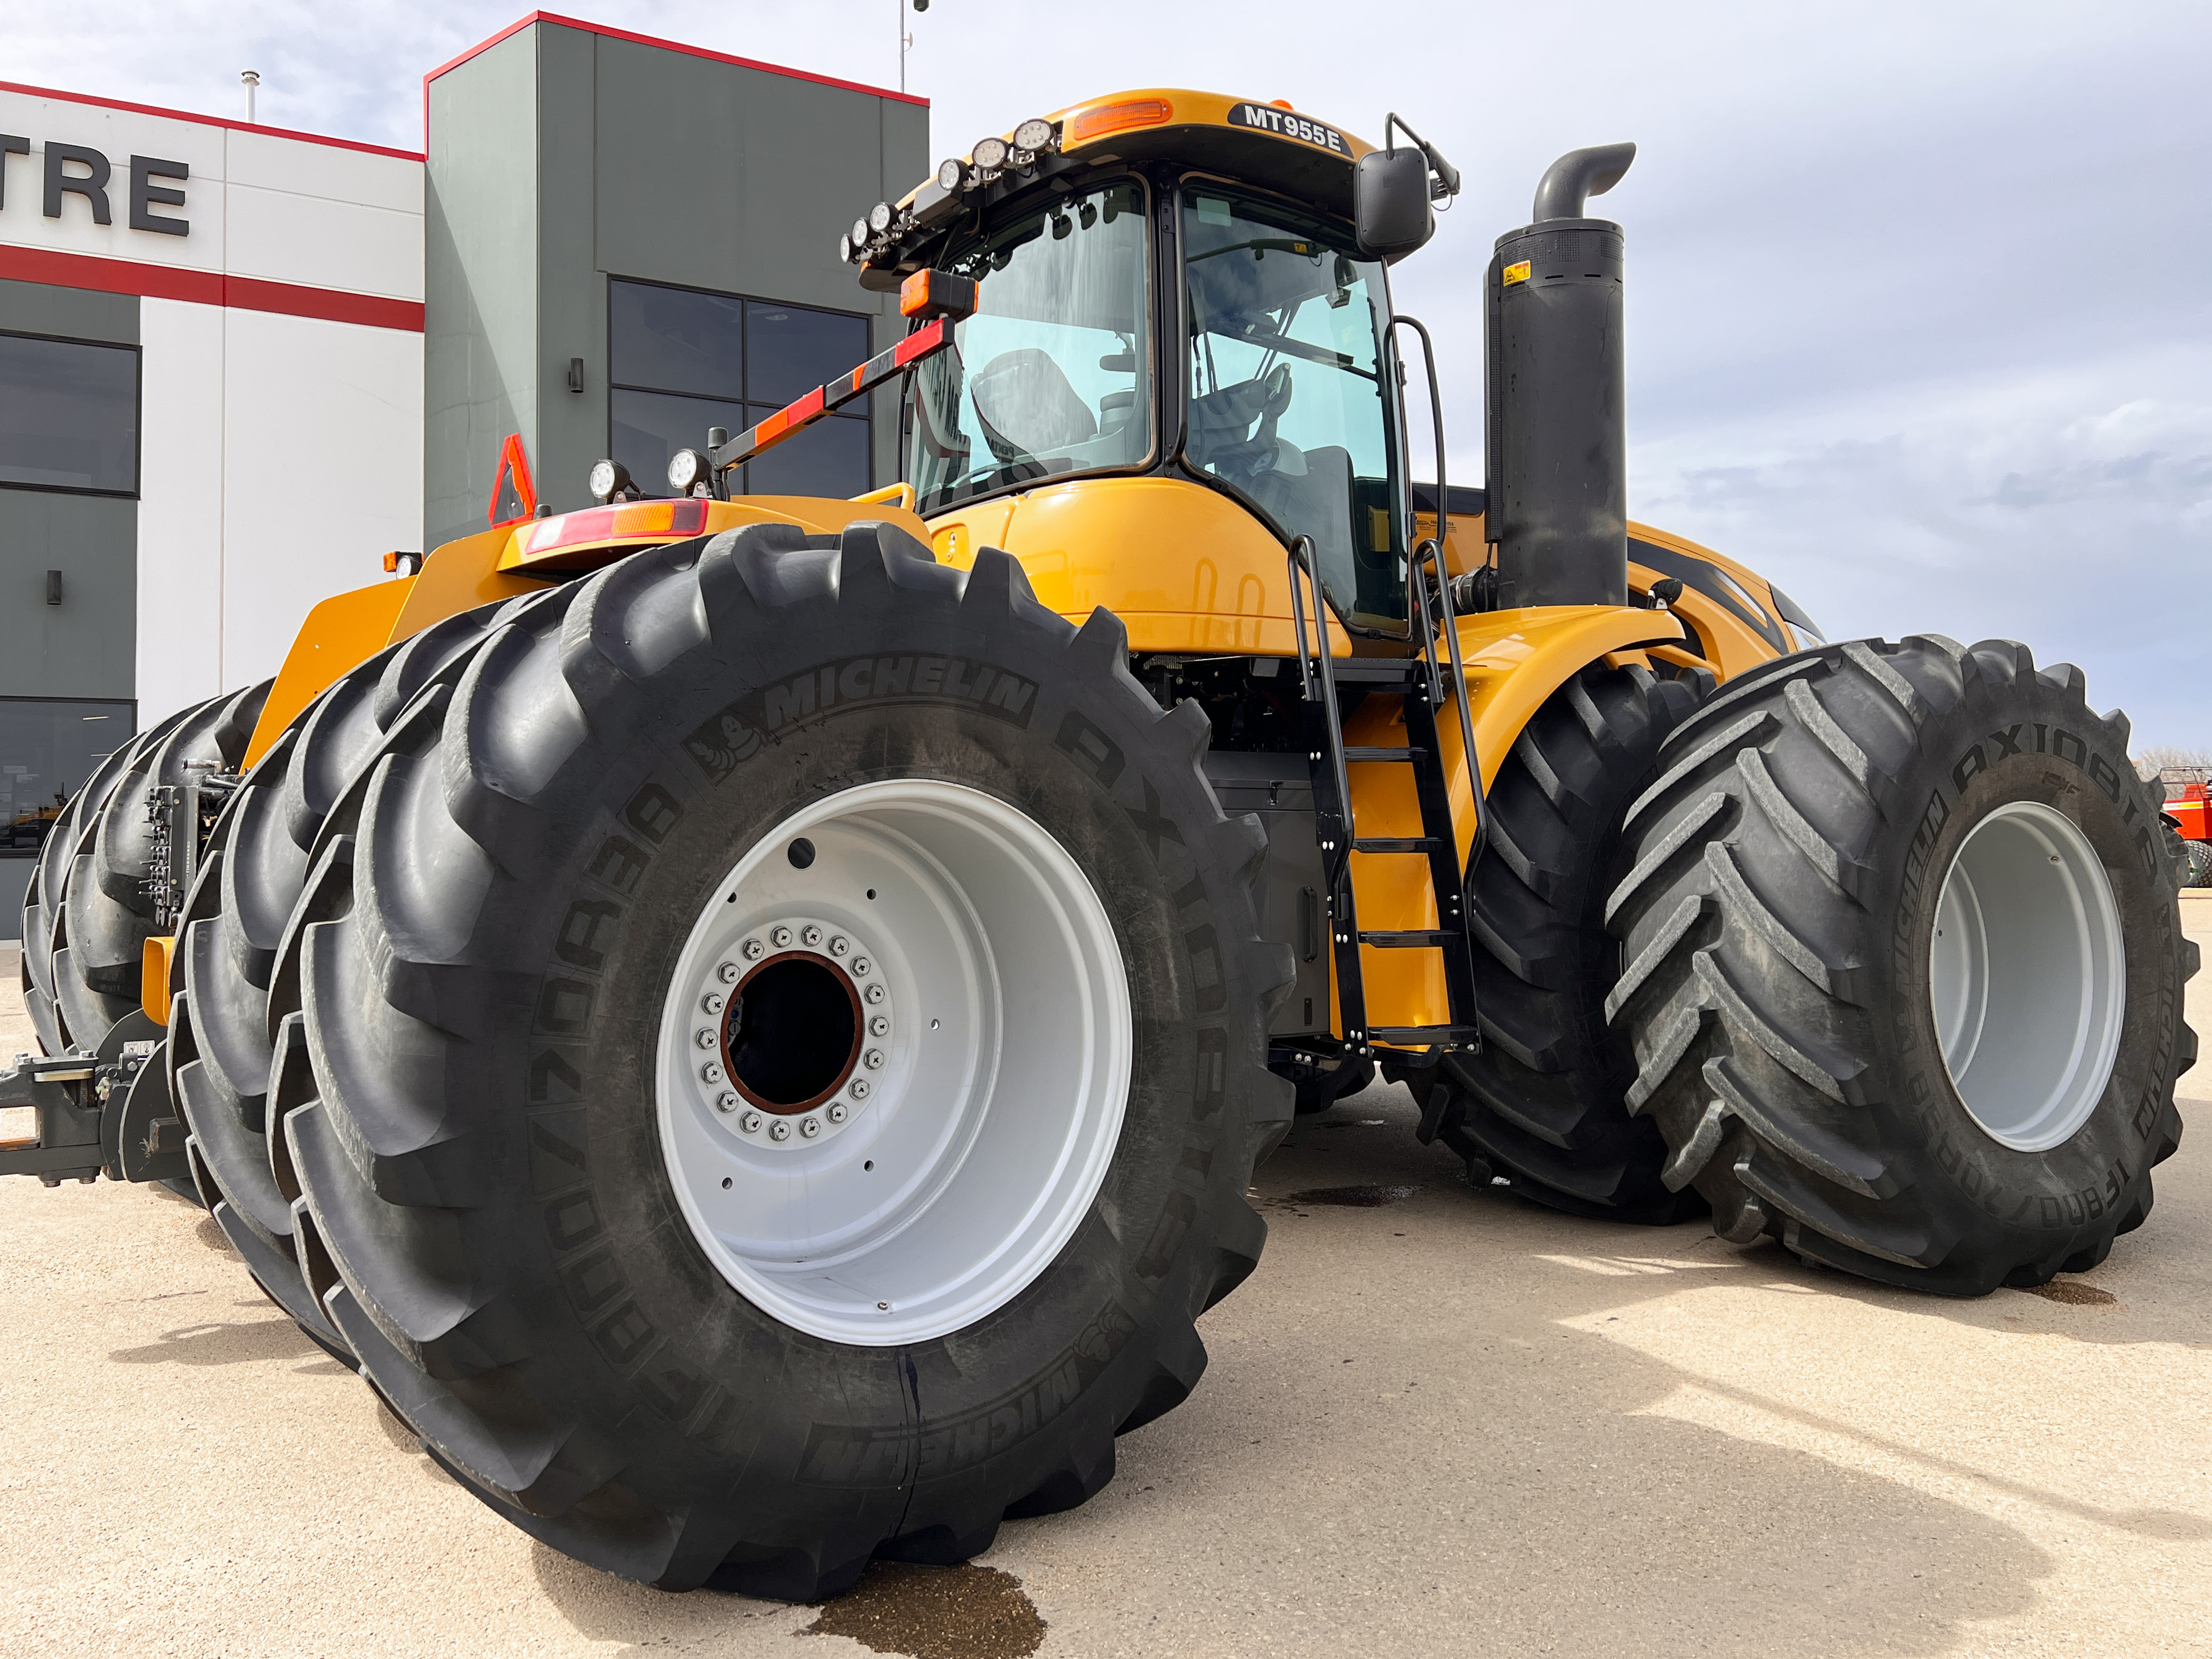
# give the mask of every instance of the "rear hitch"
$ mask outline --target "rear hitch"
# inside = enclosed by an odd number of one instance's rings
[[[101,1104],[94,1093],[100,1067],[93,1056],[76,1052],[50,1057],[18,1054],[11,1068],[0,1072],[0,1109],[30,1109],[35,1115],[35,1131],[28,1137],[10,1134],[0,1139],[0,1175],[36,1175],[49,1188],[70,1176],[87,1183],[96,1179],[101,1170],[100,1135]]]
[[[183,1177],[188,1171],[183,1152],[185,1127],[173,1109],[156,1040],[127,1040],[114,1043],[112,1055],[71,1050],[53,1057],[17,1054],[11,1066],[0,1072],[0,1109],[27,1109],[34,1115],[33,1130],[28,1136],[0,1132],[0,1175],[33,1175],[50,1188],[72,1178],[88,1184],[104,1173],[117,1180],[147,1181]]]

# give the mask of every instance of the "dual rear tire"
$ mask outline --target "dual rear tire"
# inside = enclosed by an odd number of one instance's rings
[[[118,1025],[132,1018],[142,1000],[143,945],[161,929],[153,884],[159,855],[156,829],[149,814],[155,791],[237,769],[270,684],[265,683],[185,708],[113,750],[64,808],[43,843],[25,896],[21,975],[25,1006],[44,1051],[55,1055],[71,1047],[98,1053]]]
[[[772,526],[654,550],[505,608],[349,743],[343,783],[309,837],[283,832],[284,921],[214,929],[226,951],[264,951],[258,1139],[203,1160],[208,1182],[287,1246],[300,1297],[434,1457],[515,1525],[592,1565],[641,1580],[812,1600],[849,1584],[871,1558],[957,1561],[988,1546],[1001,1519],[1077,1504],[1111,1478],[1114,1438],[1178,1404],[1206,1363],[1193,1321],[1255,1266],[1266,1230],[1243,1197],[1255,1160],[1288,1127],[1292,1091],[1265,1070],[1267,1005],[1291,974],[1287,951],[1258,940],[1252,892],[1265,842],[1255,822],[1224,819],[1199,767],[1208,731],[1194,709],[1164,714],[1129,674],[1121,628],[1103,614],[1079,631],[1035,604],[1014,562],[994,552],[956,573],[896,530],[861,524],[830,540]],[[251,1124],[254,1050],[192,1120]],[[186,1000],[195,1034],[216,1017],[213,983]]]

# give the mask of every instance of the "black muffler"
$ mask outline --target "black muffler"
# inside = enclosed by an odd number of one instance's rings
[[[1583,216],[1587,197],[1612,188],[1636,155],[1632,143],[1577,149],[1552,164],[1537,187],[1532,223],[1499,237],[1486,279],[1487,540],[1496,544],[1498,607],[1626,603],[1626,546],[1621,226]]]

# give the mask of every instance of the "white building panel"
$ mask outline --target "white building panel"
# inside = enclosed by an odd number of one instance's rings
[[[179,708],[213,696],[227,684],[222,663],[224,347],[226,313],[214,307],[147,298],[141,307],[143,431],[137,550],[136,687],[142,729]]]
[[[232,184],[420,215],[424,206],[424,165],[419,158],[404,158],[331,144],[308,143],[263,132],[233,129],[228,134],[228,180]]]
[[[424,289],[423,218],[419,214],[233,185],[228,186],[228,272],[232,275],[422,301]]]
[[[220,270],[222,258],[225,131],[219,126],[118,110],[75,100],[0,91],[0,130],[27,137],[32,153],[5,157],[4,198],[0,198],[0,241],[52,251],[207,270]],[[43,193],[46,148],[50,140],[99,150],[111,164],[106,188],[112,223],[100,227],[82,195],[64,194],[59,219],[44,217]],[[131,229],[131,159],[134,154],[184,162],[191,170],[188,180],[156,179],[152,182],[184,191],[183,207],[157,205],[152,210],[165,217],[183,217],[191,228],[185,236]]]
[[[381,580],[385,551],[422,549],[422,337],[409,332],[235,309],[227,313],[223,456],[222,674],[225,686],[242,685],[276,673],[309,608],[332,593]]]

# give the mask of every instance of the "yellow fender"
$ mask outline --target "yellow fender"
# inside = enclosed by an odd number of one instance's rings
[[[697,533],[713,534],[750,522],[790,522],[817,534],[835,533],[858,519],[896,523],[922,540],[929,531],[911,510],[911,489],[900,484],[852,500],[770,495],[705,502],[702,530],[672,529],[671,509],[693,502],[642,501],[493,528],[442,545],[424,560],[420,574],[335,595],[311,609],[280,671],[248,745],[244,764],[256,764],[299,714],[340,677],[380,651],[447,617],[489,603],[541,591],[559,580],[604,566],[632,552]],[[580,539],[562,534],[572,524],[586,526]]]
[[[1462,618],[1458,627],[1479,760],[1486,791],[1523,727],[1541,705],[1582,667],[1607,658],[1633,661],[1642,648],[1682,640],[1683,625],[1669,612],[1613,606],[1561,606],[1485,613]],[[1447,1024],[1449,1002],[1439,951],[1360,948],[1368,1024],[1377,1028]],[[1362,930],[1423,930],[1439,926],[1426,857],[1416,854],[1354,853],[1349,865],[1358,920]],[[1353,763],[1348,766],[1352,809],[1361,837],[1419,836],[1423,828],[1410,768],[1387,763]],[[1449,702],[1435,714],[1462,869],[1472,849],[1476,823],[1456,709]],[[1369,697],[1346,724],[1347,746],[1397,747],[1407,743],[1402,701],[1394,697]]]

